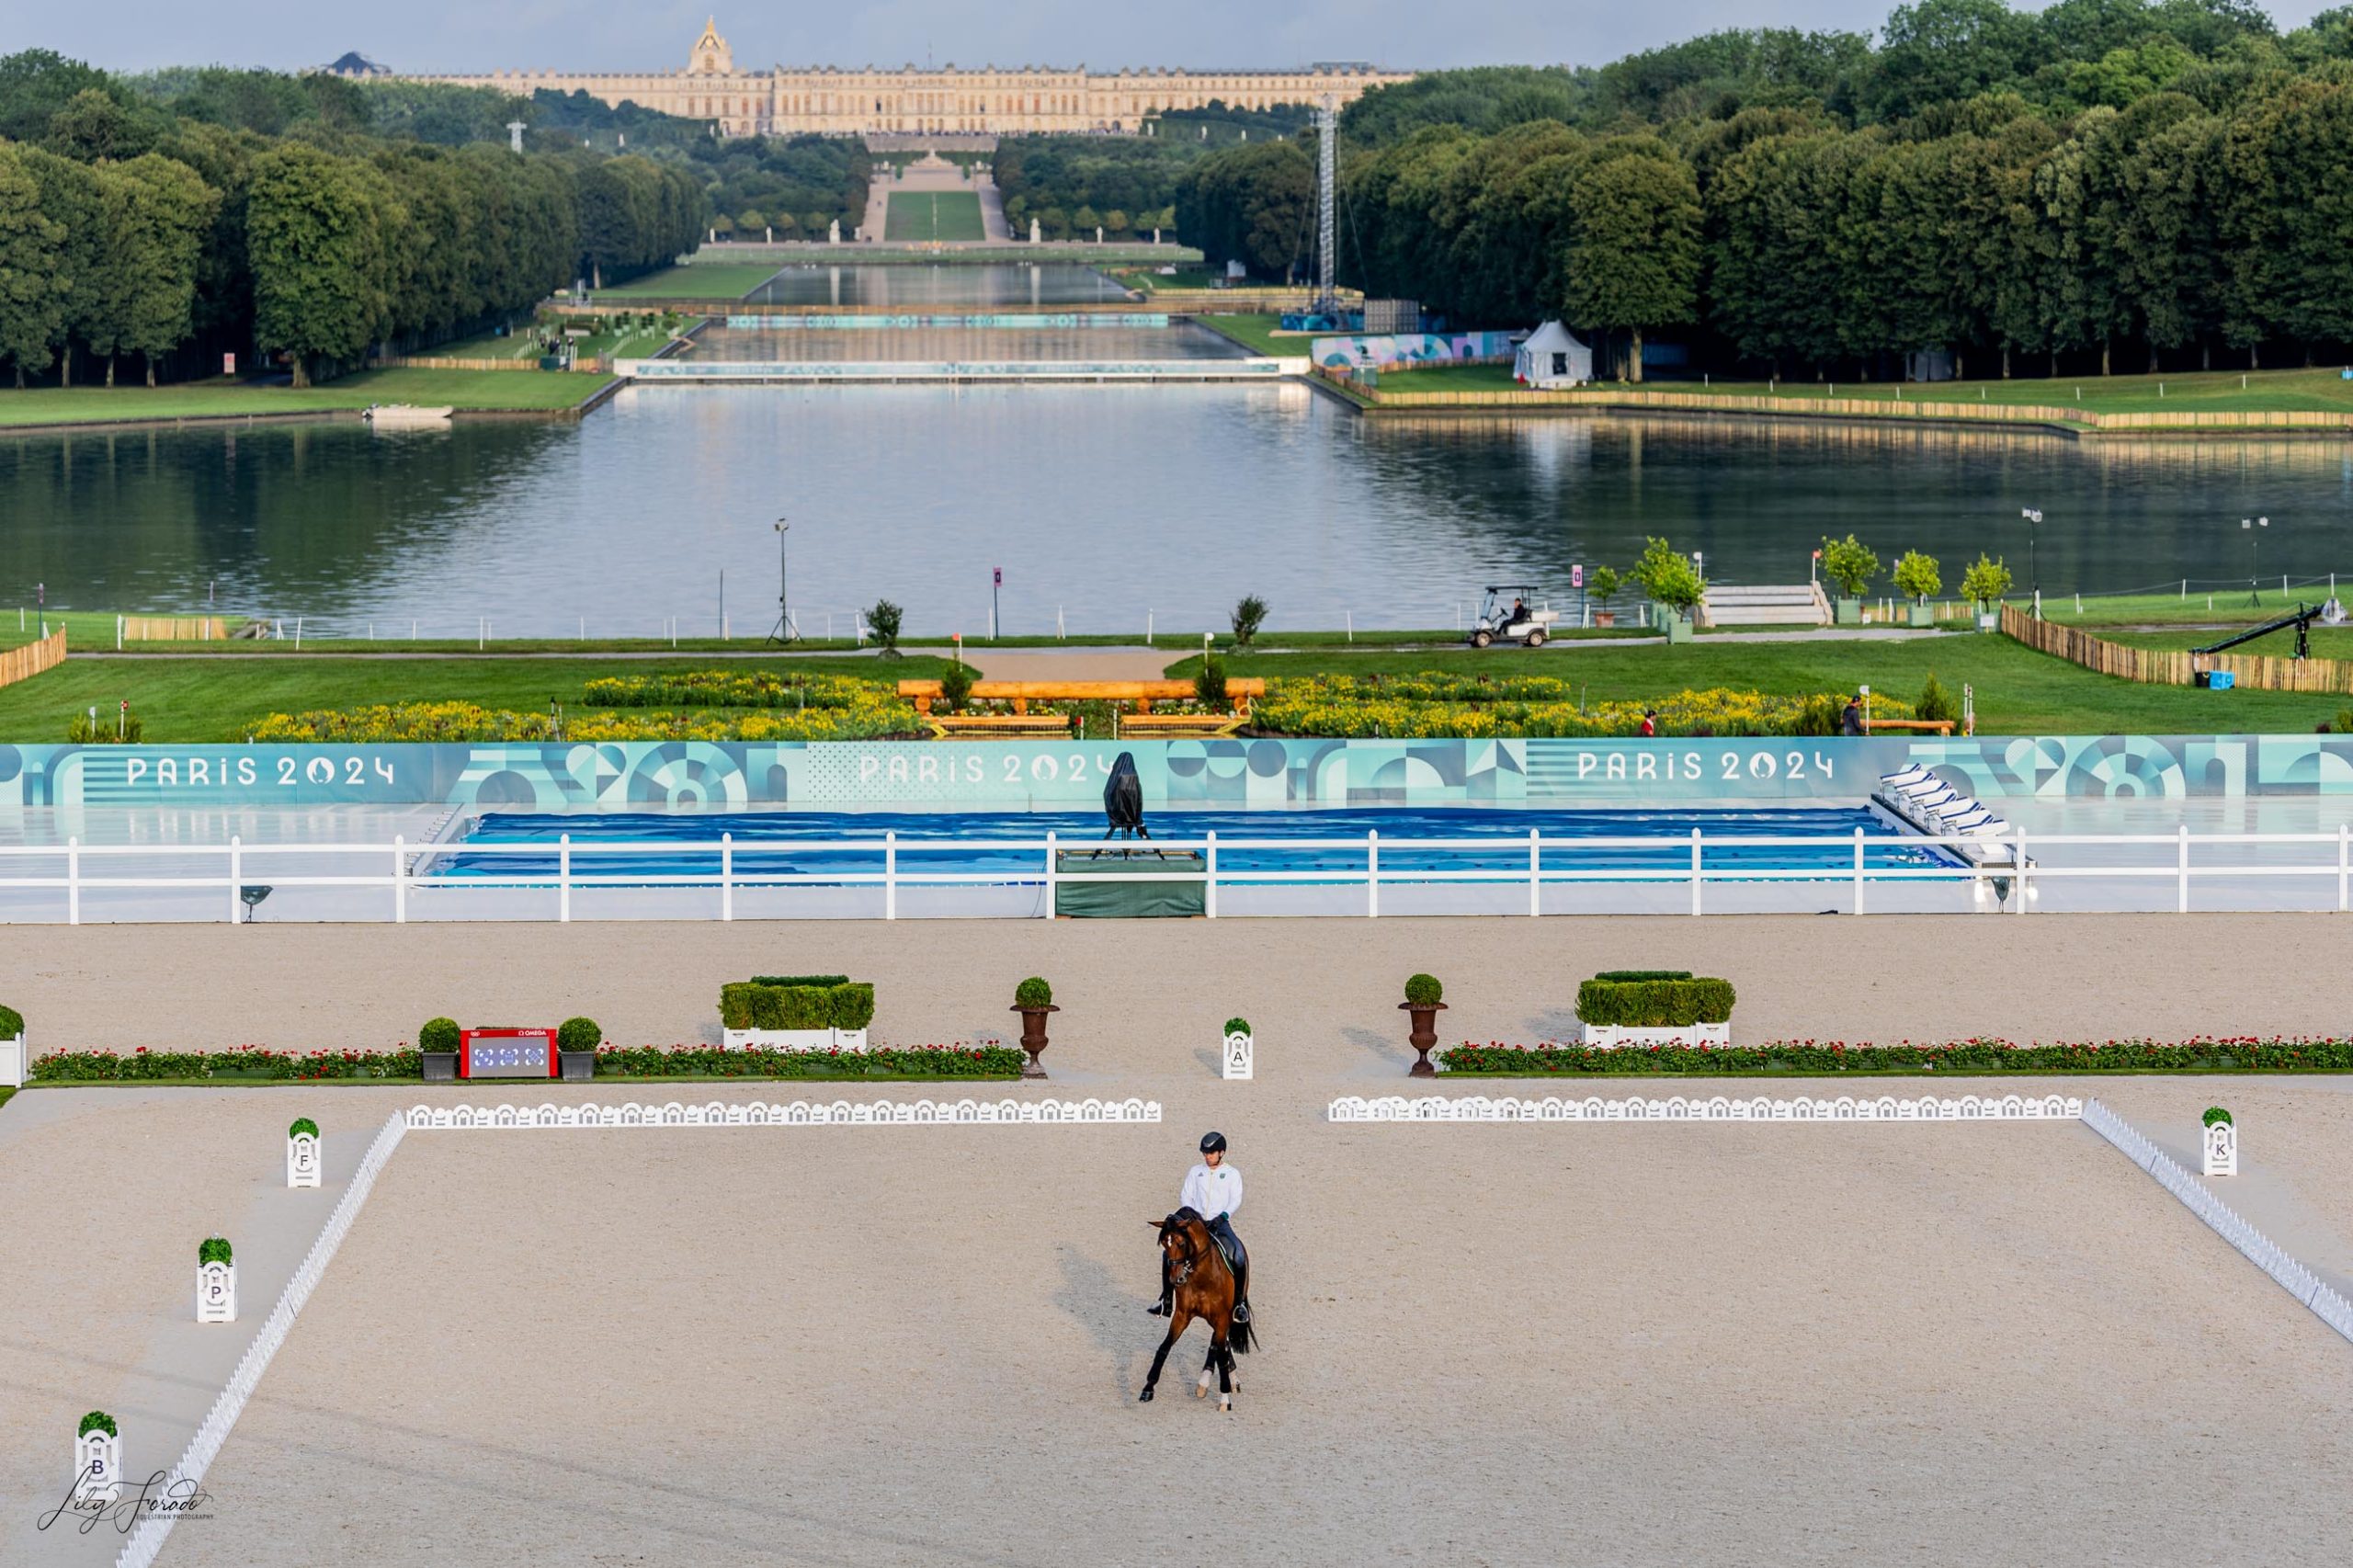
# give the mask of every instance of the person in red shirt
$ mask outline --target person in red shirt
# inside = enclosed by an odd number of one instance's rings
[[[1640,735],[1645,738],[1656,737],[1655,710],[1646,710],[1639,732]]]

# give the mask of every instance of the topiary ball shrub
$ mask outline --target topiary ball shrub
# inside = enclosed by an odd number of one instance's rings
[[[24,1021],[21,1015],[15,1010],[0,1005],[0,1040],[13,1040],[21,1036],[24,1031]]]
[[[1228,1036],[1238,1033],[1247,1035],[1254,1033],[1246,1018],[1234,1017],[1227,1020],[1224,1027],[1224,1031]]]
[[[455,1020],[446,1017],[436,1017],[424,1024],[418,1031],[418,1048],[421,1051],[455,1053],[460,1048],[460,1030]]]
[[[102,1411],[92,1411],[81,1418],[76,1437],[85,1437],[94,1431],[102,1431],[111,1437],[119,1437],[119,1428],[115,1418]]]
[[[1427,973],[1417,973],[1409,977],[1404,987],[1405,1001],[1414,1006],[1434,1006],[1439,1005],[1442,997],[1442,984],[1437,978]]]
[[[301,1118],[293,1121],[290,1126],[288,1135],[290,1138],[306,1134],[315,1139],[320,1136],[319,1126],[309,1118]]]
[[[1033,976],[1019,982],[1016,991],[1016,1006],[1021,1008],[1041,1008],[1052,1005],[1052,993],[1049,983],[1042,978]]]
[[[199,1244],[199,1266],[214,1263],[233,1265],[233,1249],[228,1240],[218,1236],[206,1239]]]
[[[2217,1106],[2207,1108],[2202,1117],[2202,1125],[2209,1126],[2218,1124],[2234,1124],[2233,1116],[2226,1108]]]
[[[563,1052],[593,1052],[603,1043],[604,1036],[601,1028],[595,1020],[583,1017],[575,1017],[562,1022],[557,1032],[558,1050]]]

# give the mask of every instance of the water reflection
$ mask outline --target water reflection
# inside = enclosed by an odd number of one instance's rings
[[[810,266],[787,268],[745,297],[750,303],[885,308],[1114,302],[1129,299],[1129,290],[1095,268],[1072,263],[975,266]]]
[[[58,607],[169,612],[202,608],[211,581],[222,609],[471,636],[483,617],[499,632],[657,634],[673,616],[694,635],[720,627],[722,572],[732,628],[755,636],[774,618],[778,515],[792,517],[791,596],[808,631],[885,595],[907,607],[911,631],[981,632],[986,625],[992,567],[1006,570],[1002,606],[1008,631],[1167,631],[1214,623],[1246,591],[1270,600],[1276,625],[1450,625],[1459,601],[1486,580],[1565,585],[1573,563],[1630,562],[1649,534],[1704,551],[1710,574],[1725,581],[1802,581],[1818,538],[1854,530],[1889,560],[1908,547],[1939,555],[1949,585],[1981,547],[2027,571],[2021,506],[2043,510],[2039,571],[2047,591],[2245,581],[2250,563],[2240,516],[2268,514],[2262,568],[2309,575],[2353,566],[2344,530],[2353,483],[2344,449],[2332,442],[2084,442],[2011,432],[1654,418],[1367,421],[1294,385],[659,387],[631,391],[581,423],[461,422],[449,432],[381,438],[352,423],[0,438],[0,608],[29,597],[38,581]]]

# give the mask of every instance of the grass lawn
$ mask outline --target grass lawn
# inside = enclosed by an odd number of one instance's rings
[[[2243,691],[2222,693],[2132,683],[2103,676],[1995,635],[1962,632],[1895,642],[1846,642],[1600,646],[1533,653],[1521,650],[1231,654],[1226,665],[1231,676],[1392,675],[1423,670],[1547,675],[1583,683],[1588,699],[1641,700],[1683,690],[1722,687],[1788,695],[1851,690],[1859,683],[1910,701],[1932,671],[1958,699],[1964,682],[1974,687],[1980,733],[2306,733],[2347,705],[2343,696]],[[1190,676],[1199,660],[1193,657],[1170,667],[1171,676]]]
[[[735,263],[718,262],[664,268],[621,284],[591,290],[591,301],[615,296],[737,301],[762,285],[780,268],[775,262]]]
[[[2102,413],[2307,411],[2353,415],[2353,383],[2331,369],[2167,373],[2160,375],[1973,381],[1922,384],[1786,381],[1777,383],[1717,381],[1704,386],[1679,381],[1645,383],[1647,390],[1793,397],[1897,398],[1909,402],[1978,402],[2074,407]]]
[[[351,411],[378,403],[399,403],[475,411],[558,411],[576,406],[611,381],[606,376],[395,369],[357,372],[310,389],[258,387],[223,379],[151,389],[136,386],[0,390],[0,427],[73,424],[94,424]]]
[[[6,650],[40,640],[44,621],[51,633],[62,625],[66,629],[68,652],[114,647],[117,618],[113,612],[42,610],[27,604],[11,612],[0,612],[0,650]]]
[[[1475,392],[1519,390],[1510,364],[1474,364],[1471,365],[1435,365],[1406,369],[1383,369],[1379,372],[1377,390],[1384,395],[1394,393]]]
[[[1314,335],[1299,333],[1276,336],[1280,318],[1277,313],[1244,313],[1240,314],[1195,315],[1188,318],[1263,357],[1306,357]]]
[[[536,360],[542,354],[539,334],[527,329],[502,335],[485,335],[437,346],[419,353],[418,358],[435,358]],[[615,332],[601,332],[571,340],[581,357],[649,358],[669,342],[669,331],[660,327],[634,326]]]
[[[936,241],[980,241],[986,238],[978,195],[972,191],[911,192],[892,190],[886,208],[886,242],[918,243]]]
[[[269,713],[342,709],[413,700],[467,701],[521,711],[544,711],[551,699],[577,709],[585,681],[597,676],[654,675],[713,668],[710,659],[538,660],[498,657],[415,661],[308,653],[299,658],[165,659],[137,658],[79,659],[0,689],[0,740],[19,744],[63,743],[71,716],[94,705],[110,713],[119,699],[128,699],[151,744],[243,742],[252,724]],[[885,681],[938,677],[944,665],[938,658],[911,657],[895,660],[729,661],[723,667],[865,676]]]

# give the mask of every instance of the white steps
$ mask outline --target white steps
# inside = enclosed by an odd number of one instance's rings
[[[1829,607],[1814,585],[1711,585],[1699,607],[1699,623],[1704,626],[1758,625],[1819,625],[1830,623]]]

